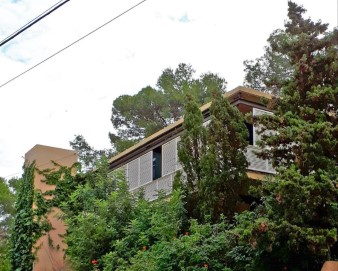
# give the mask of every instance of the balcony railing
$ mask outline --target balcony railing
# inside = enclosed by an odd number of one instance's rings
[[[274,174],[275,172],[274,168],[272,166],[271,162],[268,160],[264,160],[256,156],[255,151],[259,151],[259,147],[249,145],[247,149],[246,156],[247,160],[249,164],[248,169],[261,172]]]
[[[130,191],[134,193],[140,191],[141,189],[144,190],[145,199],[149,200],[153,200],[157,198],[158,192],[160,191],[167,195],[171,193],[172,191],[173,182],[176,172],[172,172],[172,173],[166,175],[153,181],[147,183],[141,186],[131,190]]]

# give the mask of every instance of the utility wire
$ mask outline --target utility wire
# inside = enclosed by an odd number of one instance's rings
[[[0,42],[0,47],[2,46],[20,34],[47,16],[66,3],[70,1],[71,0],[62,0],[57,3],[41,14],[29,22],[9,36]]]
[[[76,40],[70,44],[58,51],[53,54],[45,59],[39,62],[30,68],[19,74],[11,79],[0,85],[0,88],[3,87],[9,83],[20,77],[26,73],[30,71],[38,66],[52,58],[62,52],[69,48],[80,41],[97,31],[115,20],[132,10],[143,3],[147,1],[148,0],[143,0],[138,3],[110,20],[98,27],[88,33],[80,38]]]

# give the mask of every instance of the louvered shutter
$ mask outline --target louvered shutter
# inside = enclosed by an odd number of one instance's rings
[[[173,140],[167,143],[162,146],[162,176],[165,176],[175,171],[176,170],[176,166],[177,148],[176,139]]]
[[[135,159],[127,164],[127,182],[128,180],[129,189],[132,190],[138,187],[139,185],[139,159]]]
[[[253,136],[254,146],[257,146],[257,142],[261,140],[261,133],[260,135],[256,132],[258,131],[262,128],[261,127],[260,125],[253,127]],[[262,115],[265,114],[271,115],[274,113],[267,111],[256,108],[253,108],[253,115],[256,116]],[[263,132],[266,134],[267,134],[270,132],[268,131]]]
[[[152,181],[152,152],[148,152],[148,153],[140,157],[140,169],[139,180],[139,184],[142,185]]]
[[[182,165],[180,163],[178,156],[178,149],[179,143],[181,140],[180,136],[179,138],[178,136],[176,139],[176,170],[178,170],[182,169]]]

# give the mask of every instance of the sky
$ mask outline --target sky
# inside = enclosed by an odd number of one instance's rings
[[[210,71],[226,79],[229,90],[243,84],[244,72],[243,60],[254,59],[261,56],[269,34],[275,29],[282,28],[287,16],[287,0],[147,0],[134,9],[113,21],[47,61],[0,88],[0,176],[8,179],[21,174],[25,153],[37,144],[70,149],[69,142],[77,135],[82,134],[91,146],[97,149],[110,148],[108,133],[114,130],[110,121],[112,101],[122,94],[133,95],[148,85],[155,86],[157,79],[165,68],[175,69],[179,63],[190,63],[196,71],[196,76]],[[0,48],[0,86],[5,83],[140,2],[140,0],[71,0],[54,12],[5,45]],[[0,40],[4,39],[18,29],[58,2],[57,0],[0,0]],[[310,17],[315,21],[320,19],[328,24],[331,31],[337,24],[337,0],[294,0],[308,10],[306,17]]]

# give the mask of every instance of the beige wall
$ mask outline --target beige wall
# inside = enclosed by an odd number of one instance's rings
[[[51,223],[53,229],[46,235],[40,238],[36,245],[40,247],[37,252],[37,259],[34,264],[34,271],[52,271],[70,270],[64,258],[64,250],[66,247],[62,241],[62,237],[59,235],[64,235],[66,231],[66,228],[63,222],[58,218],[61,212],[58,208],[53,208],[48,215],[49,222]],[[63,166],[72,166],[77,160],[77,155],[75,151],[63,149],[40,145],[36,145],[26,153],[25,157],[26,163],[36,162],[36,166],[39,170],[50,169],[57,169],[52,162],[53,161]],[[44,192],[55,188],[40,181],[44,178],[36,172],[34,180],[34,188]],[[52,245],[50,245],[50,240],[52,240]]]

